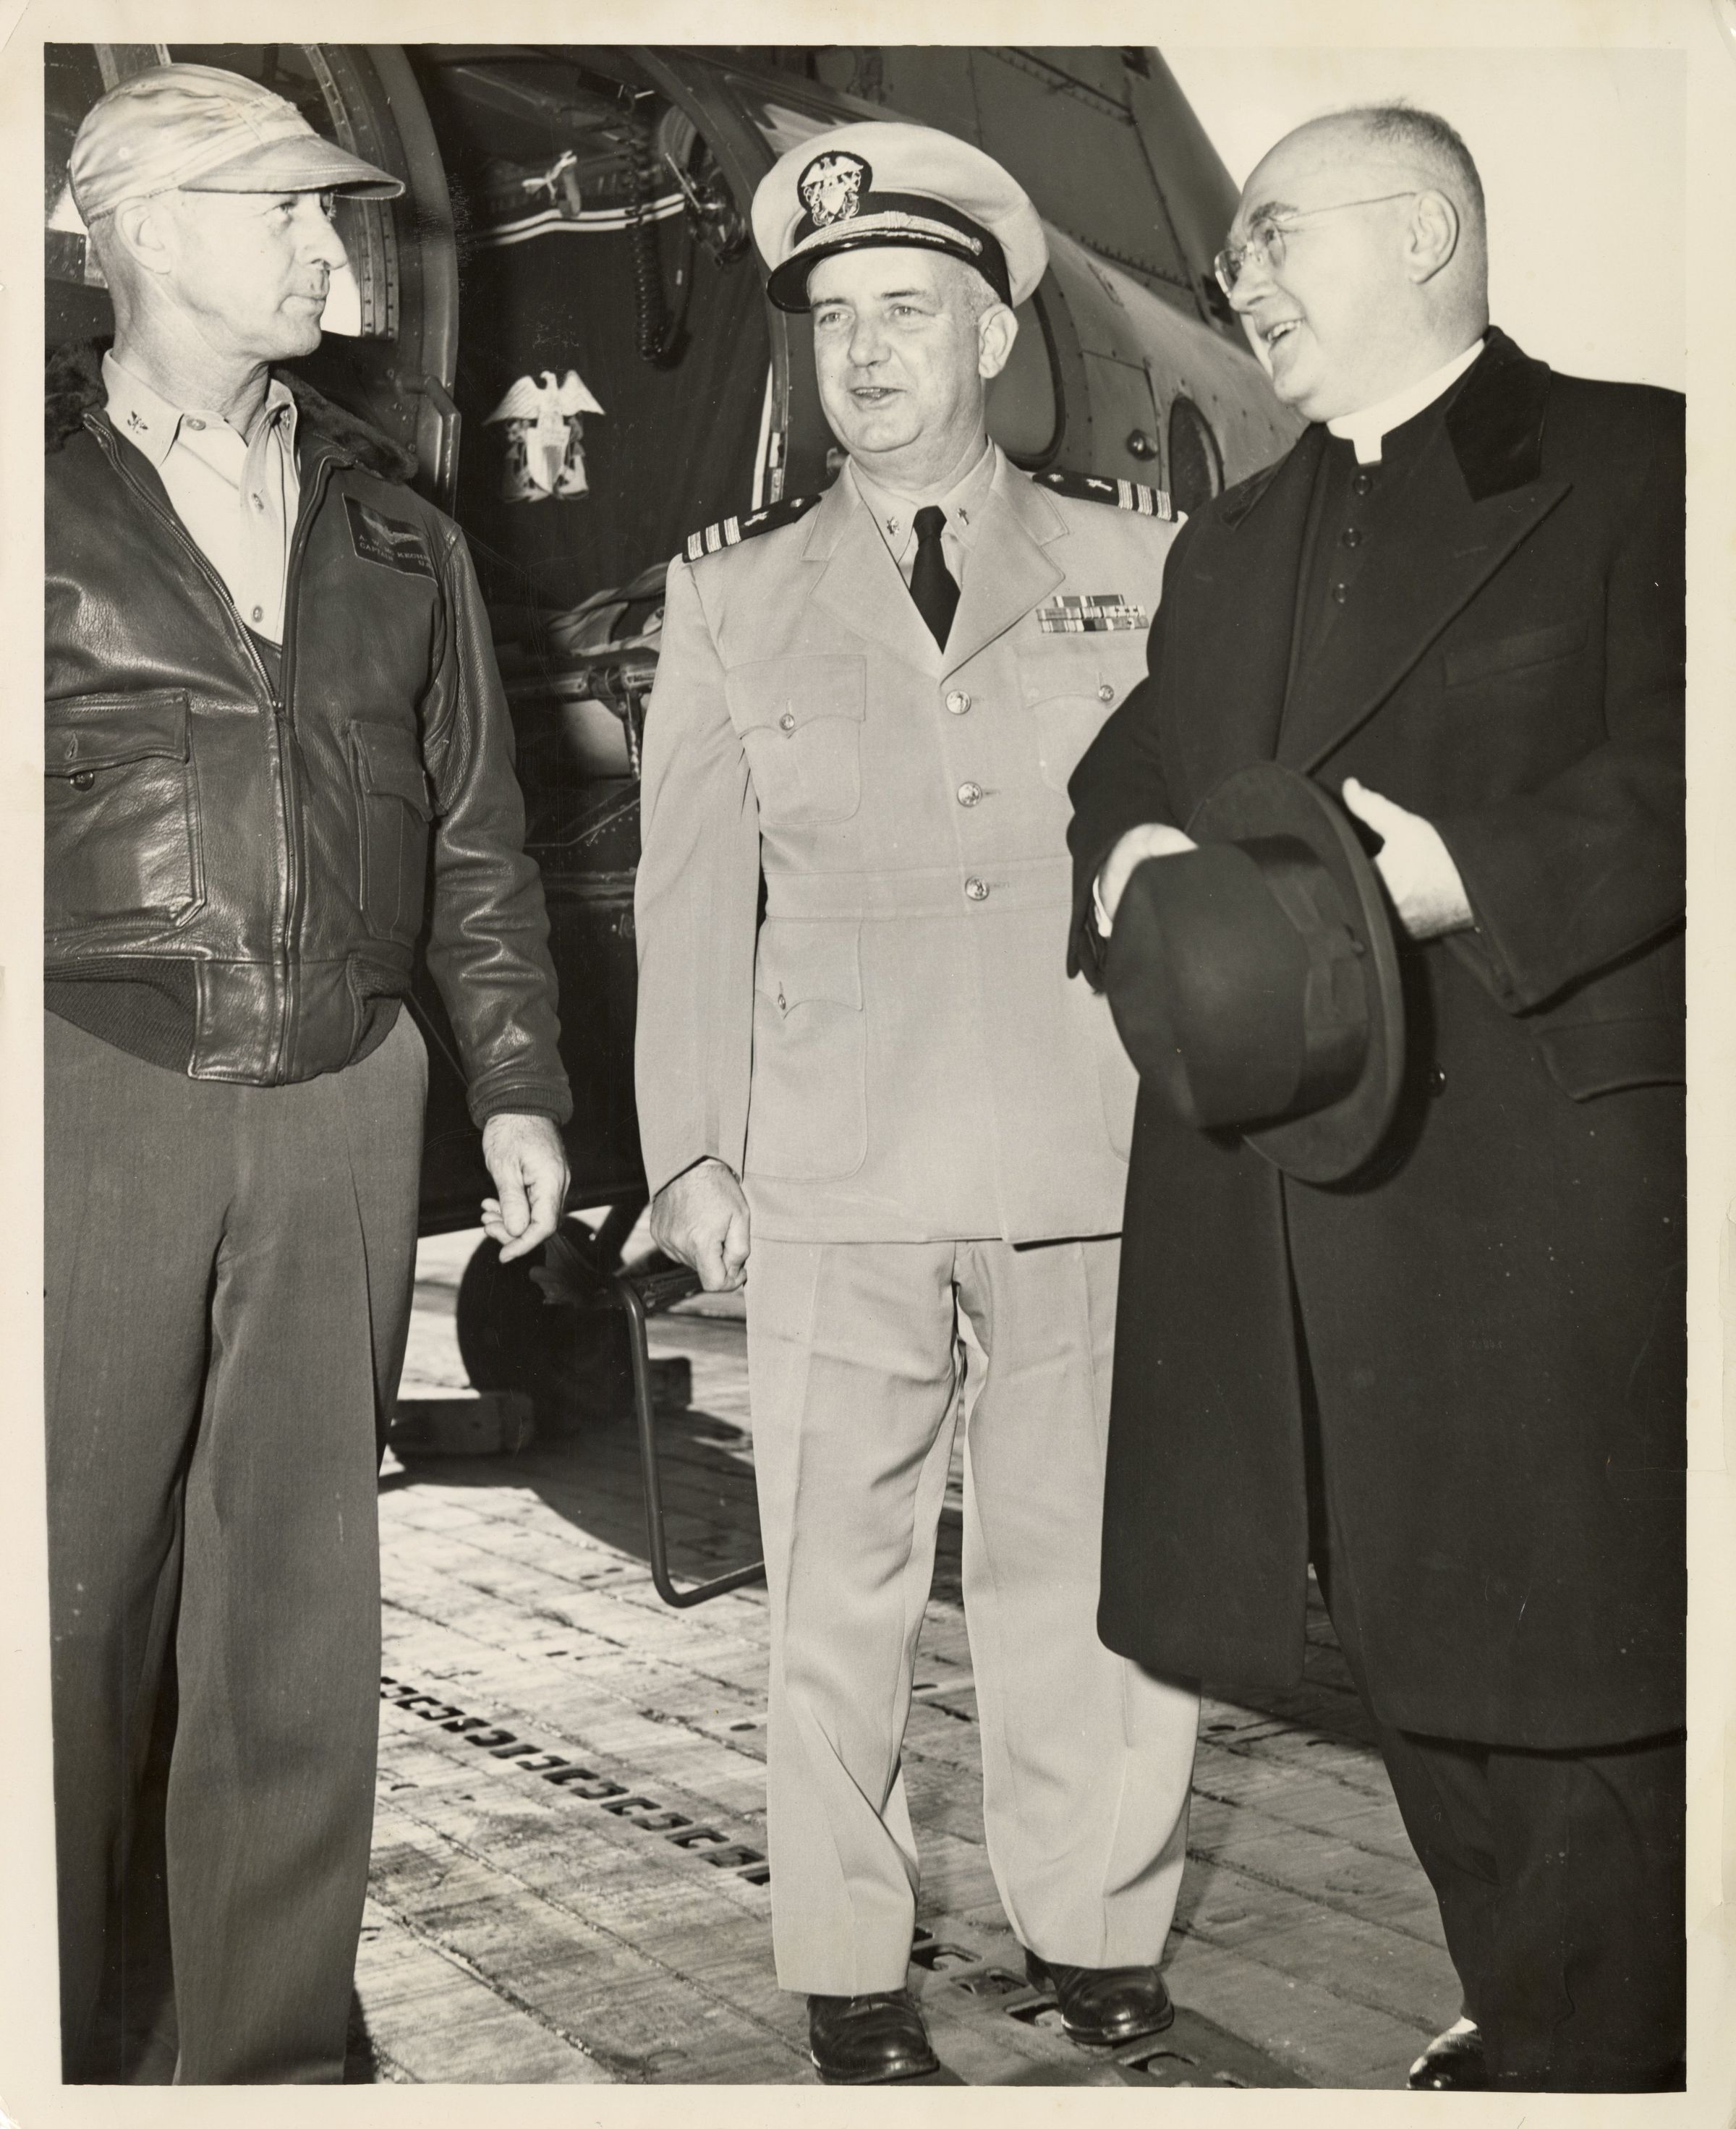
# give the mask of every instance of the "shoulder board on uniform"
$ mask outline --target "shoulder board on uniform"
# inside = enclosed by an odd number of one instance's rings
[[[1111,505],[1139,515],[1172,521],[1176,515],[1168,491],[1125,479],[1096,477],[1064,471],[1057,471],[1034,476],[1038,484],[1070,498]]]
[[[688,536],[683,551],[688,563],[697,563],[706,555],[794,523],[820,502],[825,490],[810,495],[781,500],[749,514],[729,517]]]

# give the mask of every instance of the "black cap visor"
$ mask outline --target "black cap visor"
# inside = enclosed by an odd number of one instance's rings
[[[1011,283],[1004,250],[985,230],[949,234],[930,226],[913,226],[906,220],[878,220],[863,214],[835,226],[835,232],[816,242],[811,239],[770,273],[767,293],[776,307],[795,314],[812,308],[806,286],[812,269],[822,260],[843,252],[868,248],[917,248],[939,251],[979,272],[999,301],[1011,307]]]

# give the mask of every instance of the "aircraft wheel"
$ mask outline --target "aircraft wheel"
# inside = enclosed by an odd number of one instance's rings
[[[526,1391],[532,1398],[540,1439],[572,1431],[591,1421],[631,1412],[633,1399],[626,1320],[618,1310],[550,1303],[533,1274],[541,1269],[543,1251],[502,1265],[496,1242],[484,1239],[473,1255],[460,1281],[456,1305],[456,1326],[460,1355],[475,1388]],[[590,1231],[575,1221],[566,1231],[581,1246],[591,1241]]]

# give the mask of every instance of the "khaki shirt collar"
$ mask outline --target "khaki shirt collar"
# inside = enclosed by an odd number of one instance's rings
[[[915,517],[917,510],[933,502],[946,512],[947,531],[965,547],[973,546],[978,526],[999,466],[998,448],[988,440],[981,455],[963,477],[945,491],[913,498],[891,490],[863,472],[854,458],[846,462],[848,475],[876,522],[895,558],[901,561],[916,541]]]
[[[102,355],[102,375],[107,393],[106,412],[116,431],[134,444],[159,472],[180,436],[183,425],[199,430],[227,426],[224,417],[211,409],[178,409],[109,351]],[[283,450],[293,456],[295,446],[297,407],[293,396],[280,378],[270,379],[260,426],[279,426]],[[257,426],[251,443],[262,431]]]

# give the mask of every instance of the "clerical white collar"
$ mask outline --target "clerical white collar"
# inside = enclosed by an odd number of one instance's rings
[[[1353,442],[1358,463],[1364,465],[1382,460],[1383,438],[1439,398],[1472,365],[1485,347],[1482,336],[1467,350],[1415,383],[1365,409],[1329,419],[1326,426],[1331,436]]]

